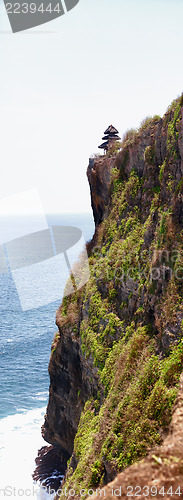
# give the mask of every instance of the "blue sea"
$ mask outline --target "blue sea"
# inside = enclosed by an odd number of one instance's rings
[[[51,345],[56,328],[55,323],[55,314],[62,300],[62,292],[56,301],[37,307],[22,310],[19,296],[9,268],[8,272],[0,273],[0,397],[0,471],[1,475],[0,484],[0,498],[9,497],[43,499],[49,495],[34,485],[31,475],[36,467],[34,462],[38,449],[46,445],[41,436],[41,426],[44,420],[48,398],[49,382],[48,367]],[[94,226],[92,214],[70,215],[53,215],[47,216],[48,226],[75,226],[82,231],[86,243],[92,238],[94,231]],[[7,223],[16,229],[16,217]],[[61,287],[63,291],[65,284],[66,276],[63,272]],[[6,221],[1,226],[1,231],[5,231],[6,240]],[[21,224],[27,226],[26,217],[22,219]],[[32,292],[34,296],[34,282]]]

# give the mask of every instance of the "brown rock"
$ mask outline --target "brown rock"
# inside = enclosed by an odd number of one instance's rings
[[[100,158],[100,157],[94,161],[90,161],[87,171],[87,175],[90,187],[91,197],[91,202],[95,224],[98,225],[103,219],[104,212],[105,212],[109,197],[109,190],[111,179],[111,170],[114,165],[114,159],[112,158],[104,157]]]
[[[93,367],[93,362],[85,359],[81,352],[79,341],[75,339],[71,328],[68,327],[60,328],[60,337],[58,341],[56,350],[52,353],[49,366],[50,382],[49,401],[44,424],[42,427],[42,435],[46,442],[59,446],[62,452],[67,453],[67,459],[72,453],[75,434],[76,434],[81,412],[87,399],[92,396],[96,397],[98,389],[98,384],[97,369]]]
[[[39,481],[44,487],[52,489],[57,491],[60,485],[64,475],[66,469],[68,456],[67,457],[67,453],[64,457],[57,448],[53,446],[44,446],[38,451],[38,455],[35,461],[36,465],[36,469],[32,475],[33,481]]]

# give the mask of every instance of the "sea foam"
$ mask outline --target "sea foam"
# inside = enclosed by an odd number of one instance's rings
[[[41,435],[40,429],[43,422],[45,412],[45,408],[40,408],[15,414],[7,417],[0,420],[0,461],[1,481],[0,486],[1,494],[1,498],[7,498],[7,497],[27,499],[42,500],[51,499],[55,495],[49,495],[40,485],[33,482],[31,474],[32,474],[35,468],[35,458],[37,455],[38,449],[46,445]]]

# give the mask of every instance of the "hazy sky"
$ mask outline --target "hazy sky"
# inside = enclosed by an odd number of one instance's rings
[[[0,198],[29,189],[38,189],[45,212],[90,212],[90,196],[86,173],[89,155],[96,153],[105,129],[111,123],[118,128],[121,137],[127,128],[138,127],[143,118],[149,115],[158,114],[162,115],[171,101],[183,91],[183,68],[182,59],[183,37],[183,0],[81,0],[76,7],[64,16],[33,30],[12,34],[7,16],[0,0],[1,9],[0,18]]]

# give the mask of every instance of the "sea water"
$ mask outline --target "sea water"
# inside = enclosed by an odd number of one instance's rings
[[[44,489],[33,483],[32,474],[35,468],[35,460],[38,450],[46,444],[41,435],[41,426],[44,420],[48,398],[49,383],[48,368],[51,344],[56,331],[55,320],[55,314],[62,300],[62,295],[57,301],[38,308],[22,311],[13,279],[10,273],[0,274],[0,498],[16,498],[45,499],[50,497]],[[93,219],[91,214],[83,215],[68,215],[46,216],[49,226],[57,225],[74,226],[82,230],[85,241],[89,241],[93,237],[94,228]],[[6,231],[5,225],[2,230]],[[26,223],[26,219],[22,223]]]

